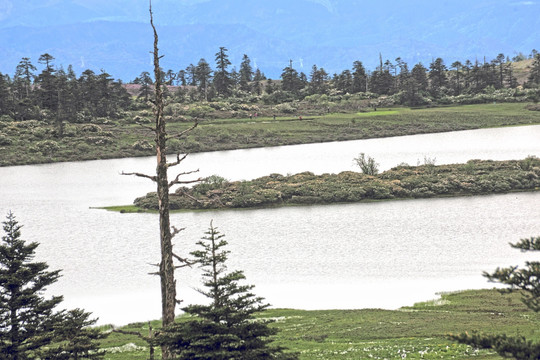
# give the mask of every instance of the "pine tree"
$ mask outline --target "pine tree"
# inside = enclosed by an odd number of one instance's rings
[[[95,360],[103,359],[105,353],[101,350],[98,341],[105,338],[109,335],[100,331],[99,329],[89,327],[96,323],[97,319],[90,319],[90,314],[81,309],[75,309],[57,314],[58,320],[54,329],[54,340],[57,346],[51,346],[41,355],[41,359],[54,360],[89,359]]]
[[[530,88],[540,87],[540,54],[536,53],[532,64],[530,67],[530,72],[527,81],[525,85]]]
[[[215,55],[216,66],[216,70],[214,73],[214,86],[218,94],[224,97],[227,97],[231,95],[232,81],[231,76],[227,69],[231,64],[227,54],[228,49],[224,47],[220,47],[218,52]]]
[[[229,252],[223,249],[227,244],[223,237],[211,223],[205,237],[197,243],[201,249],[190,253],[203,269],[203,283],[206,289],[198,291],[211,300],[211,305],[191,305],[183,309],[188,314],[195,318],[184,322],[180,322],[165,330],[161,336],[164,343],[174,349],[178,359],[297,359],[296,355],[283,353],[283,348],[270,346],[269,336],[276,334],[276,329],[269,327],[267,322],[255,320],[253,315],[265,309],[270,305],[262,303],[262,298],[256,296],[251,292],[255,286],[239,284],[246,279],[242,271],[227,272],[226,262]]]
[[[511,286],[502,292],[521,291],[522,295],[522,300],[528,308],[536,312],[540,311],[540,261],[531,261],[525,263],[525,268],[520,268],[516,266],[504,268],[497,268],[492,274],[485,272],[483,275],[491,281]],[[505,334],[497,335],[488,335],[476,333],[461,333],[463,334],[451,336],[453,340],[479,348],[493,349],[500,355],[504,357],[512,357],[516,359],[540,359],[540,343],[535,343],[522,337],[512,337]],[[522,251],[540,251],[540,237],[532,237],[527,239],[521,239],[519,243],[509,245]]]
[[[99,350],[97,340],[107,336],[96,329],[87,328],[97,320],[89,320],[90,314],[78,309],[67,311],[55,312],[54,308],[62,301],[62,296],[54,296],[49,299],[44,298],[43,293],[47,287],[58,280],[60,271],[47,271],[48,265],[43,262],[32,262],[35,250],[39,244],[35,242],[28,244],[21,238],[20,226],[10,211],[4,224],[5,235],[0,246],[0,360],[47,359],[63,360],[76,359],[102,359],[103,355]]]
[[[441,96],[445,89],[447,85],[447,76],[446,78],[447,69],[442,58],[437,58],[429,66],[430,70],[428,75],[430,82],[430,90],[433,96],[437,97]]]
[[[152,93],[152,89],[153,81],[151,77],[149,72],[145,71],[143,71],[138,78],[138,79],[137,83],[141,85],[138,96],[138,99],[144,99],[145,102],[149,102],[148,101]]]
[[[212,76],[212,70],[209,65],[204,58],[201,58],[195,68],[194,77],[199,91],[205,101],[208,101],[208,94],[210,83]]]
[[[20,80],[22,85],[24,94],[19,94],[28,98],[30,97],[31,87],[33,82],[36,77],[34,73],[37,69],[31,62],[28,57],[23,57],[19,63],[16,68],[15,79]]]
[[[251,90],[249,84],[253,79],[253,70],[251,66],[251,61],[248,56],[244,53],[243,58],[240,67],[239,74],[240,80],[239,78],[240,89],[244,91],[249,91]]]
[[[60,271],[47,271],[48,265],[43,262],[32,262],[38,243],[34,242],[27,244],[21,238],[21,227],[16,220],[14,215],[9,212],[3,227],[6,235],[2,237],[2,242],[0,246],[0,358],[8,360],[26,359],[30,355],[40,348],[50,343],[53,338],[52,328],[54,324],[53,308],[62,301],[62,297],[54,296],[49,299],[44,298],[43,293],[46,287],[57,281]]]
[[[284,68],[280,78],[282,79],[281,86],[281,90],[290,92],[295,95],[298,95],[303,87],[302,81],[298,73],[292,66],[292,60],[290,60],[290,64],[288,67]]]
[[[58,97],[55,86],[55,71],[52,65],[52,62],[55,58],[47,53],[41,55],[38,62],[45,65],[45,69],[41,72],[37,78],[37,82],[39,86],[39,90],[37,93],[41,109],[47,109],[51,111],[53,115],[56,114],[57,107],[58,101]]]
[[[368,91],[367,90],[368,79],[366,71],[361,61],[355,61],[353,64],[353,70],[352,74],[353,78],[352,91],[353,93],[364,92]]]
[[[0,115],[9,115],[13,110],[13,101],[11,93],[11,88],[9,78],[8,76],[3,74],[0,71]]]

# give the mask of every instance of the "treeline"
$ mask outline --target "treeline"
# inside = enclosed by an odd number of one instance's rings
[[[459,96],[465,94],[479,94],[488,90],[511,89],[518,87],[518,82],[514,74],[513,62],[526,59],[523,55],[510,58],[501,53],[492,61],[455,61],[448,66],[442,58],[435,58],[427,67],[420,63],[411,66],[398,57],[394,62],[380,58],[380,63],[376,70],[371,72],[366,69],[361,61],[355,61],[350,69],[330,75],[321,67],[313,65],[308,75],[295,69],[292,61],[283,69],[279,82],[268,78],[257,68],[254,72],[249,55],[244,55],[238,71],[231,64],[225,47],[220,47],[215,56],[215,70],[203,57],[196,65],[192,64],[177,72],[170,70],[162,73],[167,84],[179,86],[176,96],[180,102],[199,101],[211,101],[232,97],[244,97],[250,95],[262,96],[262,100],[268,104],[277,104],[304,98],[311,95],[338,95],[362,93],[370,93],[376,95],[398,95],[399,103],[411,106],[424,105],[430,101],[440,99],[445,96]],[[534,88],[540,86],[540,54],[534,49],[529,57],[534,58],[525,87]],[[132,82],[140,85],[139,98],[147,99],[151,91],[152,79],[148,72],[144,72]]]
[[[214,70],[204,58],[180,71],[167,70],[162,72],[166,93],[171,102],[182,103],[228,101],[272,105],[281,104],[304,99],[315,101],[324,95],[338,99],[345,94],[358,94],[363,98],[391,97],[391,104],[418,106],[434,103],[467,103],[496,101],[540,100],[540,91],[534,90],[522,91],[515,90],[519,85],[515,75],[514,65],[517,60],[524,60],[523,56],[510,59],[501,54],[489,62],[456,61],[447,66],[442,58],[436,58],[426,68],[421,62],[411,67],[401,59],[381,61],[375,71],[367,71],[361,61],[354,61],[351,68],[330,76],[321,66],[313,65],[308,75],[295,69],[292,61],[284,68],[279,80],[268,79],[260,69],[254,69],[248,55],[244,55],[238,71],[232,66],[226,47],[220,47],[215,56]],[[136,101],[131,97],[123,83],[113,79],[104,69],[98,74],[86,69],[78,78],[70,64],[66,70],[54,66],[54,57],[48,54],[42,54],[37,62],[43,66],[40,73],[28,57],[23,58],[17,66],[13,77],[0,73],[0,120],[11,121],[42,120],[55,125],[56,136],[63,136],[64,123],[84,123],[95,122],[96,118],[116,119],[123,116],[124,110],[146,108],[152,93],[153,79],[149,72],[142,72],[132,83],[138,85]],[[529,57],[533,59],[524,88],[540,89],[540,54],[534,49]],[[503,93],[496,96],[486,96],[498,91]]]
[[[26,57],[21,60],[17,66],[13,77],[0,73],[0,118],[7,117],[17,121],[30,120],[42,120],[56,124],[57,135],[62,136],[64,122],[83,123],[99,117],[108,118],[118,118],[122,110],[127,109],[132,103],[130,96],[121,82],[115,80],[103,70],[99,75],[90,70],[85,70],[78,78],[70,64],[66,70],[54,66],[54,57],[46,53],[39,57],[38,63],[44,65],[42,70],[39,74],[35,65]]]

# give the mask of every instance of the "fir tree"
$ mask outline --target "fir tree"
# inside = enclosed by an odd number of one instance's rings
[[[214,73],[214,86],[216,90],[218,95],[225,97],[231,96],[232,81],[231,76],[227,69],[231,64],[227,54],[228,49],[224,47],[220,47],[218,52],[215,55],[216,66],[216,70]]]
[[[205,236],[197,243],[201,249],[191,253],[203,270],[203,283],[206,289],[198,291],[211,300],[211,305],[191,305],[182,309],[194,319],[179,323],[165,330],[161,337],[163,342],[174,349],[178,359],[297,359],[296,355],[283,353],[283,348],[271,346],[269,337],[278,331],[268,326],[268,322],[254,320],[254,314],[265,309],[270,305],[262,303],[263,299],[256,296],[251,292],[255,286],[239,284],[246,279],[242,271],[227,272],[226,263],[229,252],[223,249],[227,244],[222,235],[211,225]]]
[[[101,350],[97,340],[106,338],[108,334],[102,332],[98,329],[89,327],[96,323],[97,319],[90,319],[90,314],[81,309],[76,309],[57,314],[58,320],[54,329],[54,340],[57,346],[52,346],[41,355],[41,359],[54,360],[90,359],[94,360],[103,359],[105,352]]]
[[[52,328],[54,324],[53,308],[62,301],[62,297],[54,296],[49,299],[44,298],[43,293],[46,287],[57,281],[60,271],[47,271],[48,265],[43,262],[32,262],[38,243],[34,242],[27,244],[21,238],[21,227],[16,220],[14,215],[10,211],[3,227],[6,235],[2,237],[2,242],[0,246],[0,358],[8,360],[26,359],[38,349],[50,343],[53,337]]]
[[[516,266],[504,268],[498,268],[492,273],[483,273],[489,280],[510,286],[511,287],[501,291],[521,291],[522,295],[522,300],[527,307],[536,312],[540,311],[540,261],[531,261],[525,263],[525,268],[520,268]],[[466,333],[461,333],[463,334],[451,336],[453,340],[479,348],[493,349],[500,355],[504,357],[511,357],[515,359],[540,359],[540,343],[534,343],[521,336],[517,337],[512,337],[505,334],[497,335],[490,335],[475,333],[470,334]],[[533,237],[526,239],[521,239],[517,244],[511,244],[512,247],[525,251],[540,251],[540,237]]]
[[[540,87],[540,54],[536,53],[532,64],[530,67],[530,72],[527,81],[525,85],[530,88]]]
[[[100,359],[104,357],[95,341],[106,336],[96,329],[87,328],[96,322],[89,319],[90,314],[78,309],[69,311],[55,312],[54,308],[62,301],[62,296],[54,296],[49,299],[44,298],[43,293],[47,287],[58,280],[60,271],[47,271],[48,265],[43,262],[32,262],[35,250],[39,244],[35,242],[28,244],[21,238],[20,226],[10,211],[4,224],[5,235],[0,246],[0,360],[47,359],[63,360],[76,359]]]
[[[244,53],[243,58],[243,59],[240,66],[239,74],[240,80],[239,78],[240,89],[244,91],[249,91],[251,90],[249,84],[253,79],[253,70],[251,65],[251,61],[248,56]]]

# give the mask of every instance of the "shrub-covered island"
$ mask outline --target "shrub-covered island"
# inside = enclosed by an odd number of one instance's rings
[[[514,191],[534,191],[540,189],[540,159],[532,156],[522,160],[499,161],[485,160],[471,160],[464,164],[456,164],[436,166],[430,162],[419,166],[401,165],[374,176],[348,171],[337,174],[314,175],[311,171],[288,176],[274,174],[249,181],[239,181],[229,182],[223,178],[215,175],[207,178],[191,188],[183,187],[177,189],[170,197],[171,209],[205,209],[242,208],[310,204],[322,204],[390,199],[424,198],[442,196],[456,196],[499,193]],[[150,193],[133,201],[137,207],[150,210],[157,209],[156,193]]]

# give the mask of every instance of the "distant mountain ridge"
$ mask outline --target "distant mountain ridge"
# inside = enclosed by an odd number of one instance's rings
[[[313,63],[331,73],[349,69],[354,61],[360,60],[370,69],[375,69],[381,53],[384,60],[400,57],[411,65],[421,61],[427,66],[434,57],[441,57],[449,64],[456,60],[493,58],[500,52],[511,57],[518,52],[527,53],[540,46],[540,18],[540,1],[485,0],[467,1],[463,0],[443,1],[411,0],[407,1],[381,0],[376,2],[332,0],[153,0],[153,9],[160,36],[160,51],[164,54],[163,67],[177,71],[204,58],[214,67],[214,55],[220,46],[227,47],[233,64],[238,68],[243,54],[250,56],[253,65],[258,66],[268,77],[277,78],[291,58],[295,68],[308,74]],[[148,23],[148,5],[147,1],[115,0],[0,0],[0,72],[11,74],[22,57],[30,57],[35,65],[40,54],[47,52],[56,57],[56,66],[72,64],[77,72],[89,68],[97,72],[103,69],[115,77],[126,81],[151,68],[149,51],[152,45],[151,30]]]

